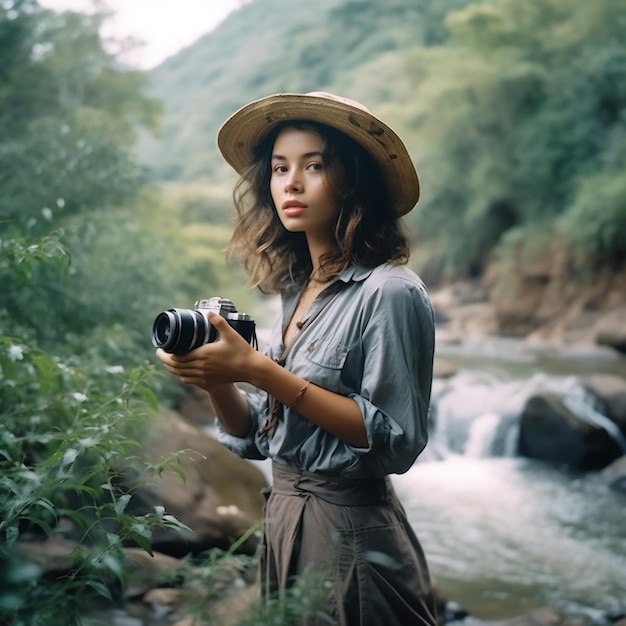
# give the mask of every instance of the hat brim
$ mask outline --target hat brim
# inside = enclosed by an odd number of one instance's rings
[[[379,165],[387,184],[393,209],[398,216],[408,213],[417,203],[420,193],[419,180],[413,163],[403,142],[393,130],[367,110],[339,97],[329,95],[282,93],[272,95],[252,102],[239,109],[226,120],[218,131],[217,140],[218,148],[225,159],[240,175],[253,159],[253,150],[264,137],[279,123],[291,120],[309,120],[327,125],[343,133],[355,141],[369,153]]]

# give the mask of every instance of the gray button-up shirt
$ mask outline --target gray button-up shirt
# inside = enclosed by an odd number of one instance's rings
[[[285,368],[316,385],[351,398],[358,404],[363,416],[369,445],[365,449],[353,446],[317,426],[286,405],[273,437],[258,433],[268,418],[268,394],[263,391],[246,394],[252,423],[251,430],[245,438],[228,435],[218,424],[218,440],[240,457],[255,459],[270,458],[277,462],[303,470],[353,478],[376,477],[408,470],[426,444],[434,349],[434,316],[425,287],[417,275],[404,265],[384,264],[372,269],[351,266],[336,277],[312,303],[305,317],[306,322],[289,347],[284,364]],[[266,354],[278,360],[284,352],[283,332],[295,309],[300,295],[298,290],[284,292],[282,299],[282,313],[274,326]]]

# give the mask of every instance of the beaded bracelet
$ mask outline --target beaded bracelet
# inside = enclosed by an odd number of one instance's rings
[[[296,397],[293,402],[290,406],[294,410],[300,402],[304,395],[310,383],[310,381],[306,381],[304,385],[299,391]]]

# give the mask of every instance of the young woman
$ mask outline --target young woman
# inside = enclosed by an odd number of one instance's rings
[[[217,314],[208,313],[221,338],[179,357],[158,350],[163,365],[183,382],[209,391],[219,419],[219,441],[240,456],[253,459],[272,458],[273,481],[266,503],[261,577],[266,593],[287,589],[294,576],[312,570],[326,576],[328,592],[326,611],[340,626],[436,624],[436,616],[430,580],[423,553],[387,476],[408,470],[426,444],[434,346],[434,317],[422,280],[405,266],[410,252],[399,218],[412,209],[419,197],[418,178],[405,146],[394,132],[359,103],[327,93],[278,94],[252,102],[233,114],[220,129],[217,143],[224,158],[242,176],[234,192],[238,216],[230,248],[247,268],[251,285],[281,293],[282,309],[265,353],[256,351]],[[236,382],[249,382],[259,393],[241,393]]]

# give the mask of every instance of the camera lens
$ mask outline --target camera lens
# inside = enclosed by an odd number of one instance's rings
[[[183,354],[207,342],[208,338],[209,324],[207,319],[201,312],[187,309],[170,309],[159,314],[154,321],[152,333],[152,342],[155,347],[159,347],[167,352],[175,354]]]
[[[153,345],[166,349],[170,344],[170,340],[172,332],[172,327],[175,322],[175,319],[173,315],[170,311],[164,311],[157,316],[153,325],[152,338]]]

